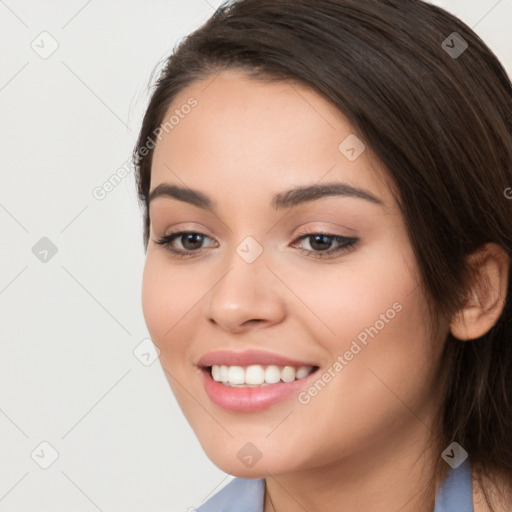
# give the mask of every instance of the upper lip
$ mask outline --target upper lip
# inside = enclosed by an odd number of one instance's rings
[[[291,366],[295,367],[308,366],[316,366],[308,361],[300,361],[281,355],[267,351],[255,350],[234,351],[232,350],[219,350],[208,353],[201,357],[197,364],[200,367],[207,367],[215,365],[238,366],[261,365]]]

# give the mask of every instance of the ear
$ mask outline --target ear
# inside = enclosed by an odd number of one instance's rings
[[[509,274],[510,258],[500,245],[488,243],[469,256],[468,260],[473,270],[474,277],[467,294],[468,298],[465,305],[455,314],[450,324],[450,332],[456,338],[462,340],[476,339],[487,333],[495,324],[502,312],[505,304]]]

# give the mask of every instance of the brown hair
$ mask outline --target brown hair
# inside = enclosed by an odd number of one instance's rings
[[[149,235],[148,195],[150,186],[152,150],[147,149],[176,94],[193,83],[228,69],[241,70],[254,79],[293,81],[312,88],[339,108],[383,164],[391,177],[420,270],[424,289],[433,306],[433,319],[440,313],[449,318],[462,306],[472,274],[466,257],[487,242],[495,242],[512,256],[512,200],[505,197],[505,190],[512,185],[512,85],[500,62],[484,43],[467,25],[442,9],[418,0],[242,0],[223,4],[204,25],[180,42],[167,60],[157,80],[134,151],[138,192],[144,216],[144,245],[147,250]],[[443,405],[439,415],[440,447],[456,441],[468,452],[470,464],[482,474],[501,477],[512,484],[512,301],[507,299],[504,310],[494,327],[478,340],[462,342],[448,335],[443,359],[447,375]],[[469,45],[461,55],[450,53],[455,31]],[[439,456],[438,477],[448,468]],[[507,297],[511,297],[512,286],[509,278]]]

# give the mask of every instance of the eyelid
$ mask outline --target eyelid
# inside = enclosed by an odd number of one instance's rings
[[[175,234],[181,232],[188,233],[195,232],[204,235],[208,236],[210,238],[214,239],[216,238],[211,232],[208,228],[201,224],[193,222],[183,222],[168,226],[166,229],[159,230],[155,230],[155,232],[159,231],[163,234],[159,236],[165,236],[171,234]]]
[[[336,236],[357,237],[357,232],[355,229],[343,224],[338,223],[329,221],[330,222],[311,222],[305,223],[299,226],[296,231],[302,234],[321,233],[329,234],[332,236]],[[340,230],[343,232],[337,233],[333,233],[334,228],[336,230]]]

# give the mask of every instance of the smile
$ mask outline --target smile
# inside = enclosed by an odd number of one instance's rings
[[[226,410],[237,412],[257,412],[299,394],[320,368],[311,361],[291,359],[285,356],[266,351],[252,350],[240,351],[223,350],[209,353],[203,356],[196,364],[200,371],[200,375],[207,397],[216,405]]]
[[[264,386],[281,382],[288,383],[305,378],[313,372],[314,366],[305,366],[295,367],[291,366],[263,365],[256,364],[244,367],[240,366],[214,365],[210,366],[210,374],[214,381],[218,382],[231,387],[251,387]]]

